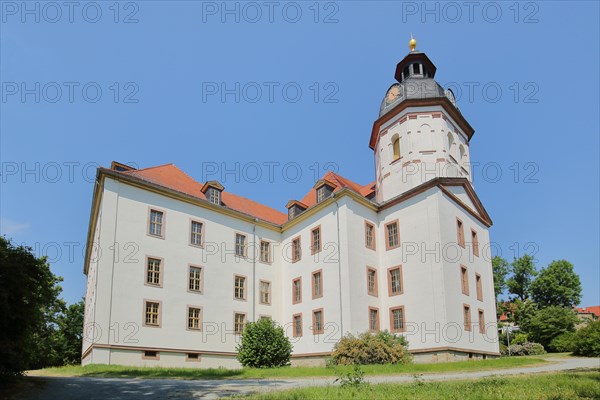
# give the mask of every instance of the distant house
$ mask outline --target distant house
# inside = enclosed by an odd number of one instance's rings
[[[600,304],[599,306],[595,306],[580,308],[581,307],[574,308],[577,312],[577,317],[583,322],[595,321],[600,319]],[[584,324],[578,324],[578,328]]]

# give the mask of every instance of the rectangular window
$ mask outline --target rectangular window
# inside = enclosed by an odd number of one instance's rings
[[[197,307],[188,307],[188,329],[193,330],[201,330],[202,325],[201,318],[201,308]]]
[[[402,277],[402,273],[401,266],[393,267],[388,270],[388,282],[389,296],[393,296],[398,295],[403,293]]]
[[[189,275],[188,290],[195,292],[202,292],[203,288],[203,271],[201,267],[197,267],[189,266]]]
[[[155,351],[151,351],[145,350],[147,351],[143,351],[142,355],[142,359],[153,360],[159,360],[159,352]]]
[[[301,277],[294,279],[292,283],[292,303],[295,304],[300,303],[302,300],[302,288]]]
[[[470,306],[466,305],[463,306],[464,323],[464,327],[465,331],[471,331],[471,321]]]
[[[482,301],[483,301],[482,284],[481,275],[476,273],[475,275],[476,279],[476,284],[477,300]]]
[[[324,333],[324,325],[323,312],[322,308],[317,310],[313,310],[313,334],[315,335]]]
[[[158,286],[160,287],[162,282],[161,279],[161,259],[153,258],[147,258],[146,279],[146,285]]]
[[[463,224],[461,220],[457,218],[457,242],[461,247],[465,247],[464,229]]]
[[[376,249],[375,240],[375,227],[374,225],[370,223],[365,221],[365,244],[366,248],[374,250]]]
[[[312,298],[315,299],[323,296],[323,287],[322,270],[320,270],[312,273]]]
[[[237,300],[245,300],[246,298],[246,279],[244,276],[240,276],[236,275],[234,278],[234,298]]]
[[[403,332],[405,328],[404,317],[404,306],[396,307],[390,309],[390,319],[391,331],[395,333],[398,332]]]
[[[198,353],[187,353],[186,356],[186,361],[200,361],[200,354]]]
[[[386,229],[386,249],[388,250],[399,247],[399,225],[398,221],[394,221],[385,225]]]
[[[209,201],[214,204],[220,205],[221,203],[220,199],[221,195],[221,191],[213,188],[211,188],[207,191],[209,192]]]
[[[260,303],[263,304],[271,304],[271,286],[270,282],[261,280],[259,284],[260,290]]]
[[[144,325],[147,326],[160,327],[160,302],[149,301],[145,301],[144,308],[145,306],[145,320]]]
[[[292,262],[296,262],[300,260],[301,258],[301,244],[300,237],[298,237],[292,240]]]
[[[377,274],[377,271],[373,268],[367,267],[367,282],[368,294],[374,296],[378,296]]]
[[[260,261],[264,263],[271,263],[271,246],[270,242],[266,241],[261,241],[260,250]]]
[[[235,313],[234,316],[234,332],[237,334],[242,334],[244,330],[246,321],[246,314],[242,313]]]
[[[325,187],[325,186],[321,186],[321,187],[317,189],[317,203],[319,203],[325,199],[326,192]]]
[[[235,238],[235,252],[236,256],[242,257],[246,257],[246,249],[247,245],[246,240],[246,235],[236,233]]]
[[[311,254],[315,254],[320,252],[321,250],[321,232],[320,227],[316,227],[318,228],[314,228],[311,232]]]
[[[460,269],[461,273],[461,285],[462,293],[466,295],[469,295],[468,273],[468,271],[466,267],[461,265]]]
[[[295,314],[293,317],[293,337],[301,337],[302,335],[302,314]]]
[[[150,210],[149,231],[150,235],[159,237],[163,237],[164,229],[163,230],[164,220],[164,212],[152,209]]]
[[[479,249],[478,236],[476,231],[475,230],[471,230],[472,242],[472,246],[473,246],[472,250],[474,255],[478,257],[479,257]]]
[[[479,331],[480,333],[485,334],[485,324],[484,311],[480,309],[478,311],[478,315]]]
[[[379,317],[378,308],[370,307],[369,308],[369,329],[371,332],[375,332],[379,331]]]
[[[203,239],[202,235],[203,231],[203,223],[196,221],[191,221],[190,243],[191,245],[196,246],[202,246],[203,244]]]

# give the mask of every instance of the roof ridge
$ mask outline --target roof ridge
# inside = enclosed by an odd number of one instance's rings
[[[122,172],[135,172],[146,171],[159,168],[170,166],[173,166],[180,170],[175,164],[171,163],[168,163],[160,165],[139,169],[135,169],[127,171],[119,171]]]

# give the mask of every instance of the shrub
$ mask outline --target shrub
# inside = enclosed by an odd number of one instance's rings
[[[283,329],[273,321],[269,319],[261,319],[256,322],[249,322],[244,329],[241,342],[237,347],[239,362],[246,367],[264,368],[277,367],[289,365],[290,357],[292,350],[292,346]]]
[[[333,382],[335,383],[339,382],[341,387],[359,387],[367,384],[364,378],[364,373],[359,365],[354,365],[354,371],[339,374],[337,379]]]
[[[508,355],[508,348],[504,343],[500,343],[499,346],[499,348],[501,355]]]
[[[509,355],[509,349],[510,351],[510,356],[515,356],[538,355],[545,354],[546,352],[544,348],[541,344],[532,342],[526,342],[522,344],[512,344],[508,347],[504,346],[503,349],[501,346],[501,355]]]
[[[351,334],[344,336],[334,347],[332,354],[332,359],[333,363],[339,365],[366,364],[403,364],[408,363],[412,360],[412,356],[408,352],[408,341],[402,336],[397,336],[387,331],[382,331],[375,334],[367,332],[361,334],[357,337]]]
[[[574,354],[582,356],[593,357],[600,357],[600,321],[596,321],[590,323],[590,324],[576,332],[574,344]]]
[[[519,344],[521,345],[527,342],[528,342],[528,334],[526,333],[518,333],[511,337],[511,339],[510,343],[515,345]]]
[[[553,352],[573,352],[575,348],[575,344],[576,332],[566,332],[555,338],[551,342],[549,346],[549,350]]]

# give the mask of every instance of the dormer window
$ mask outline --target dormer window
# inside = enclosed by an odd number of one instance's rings
[[[298,201],[294,200],[290,200],[286,205],[286,208],[288,208],[288,220],[291,220],[295,218],[308,208],[306,205]]]
[[[315,184],[314,188],[316,191],[316,202],[317,204],[330,197],[333,192],[336,186],[326,180],[322,179]]]
[[[421,74],[420,69],[420,64],[416,63],[412,65],[413,67],[413,74]]]
[[[221,204],[220,195],[220,191],[217,190],[213,188],[211,188],[207,190],[208,195],[208,199],[211,203],[219,205]]]
[[[210,181],[205,183],[201,190],[205,195],[207,200],[212,203],[217,205],[221,205],[221,193],[225,188],[217,181]]]
[[[323,186],[318,189],[317,190],[317,203],[319,203],[325,199],[326,197],[326,188],[327,187]]]

